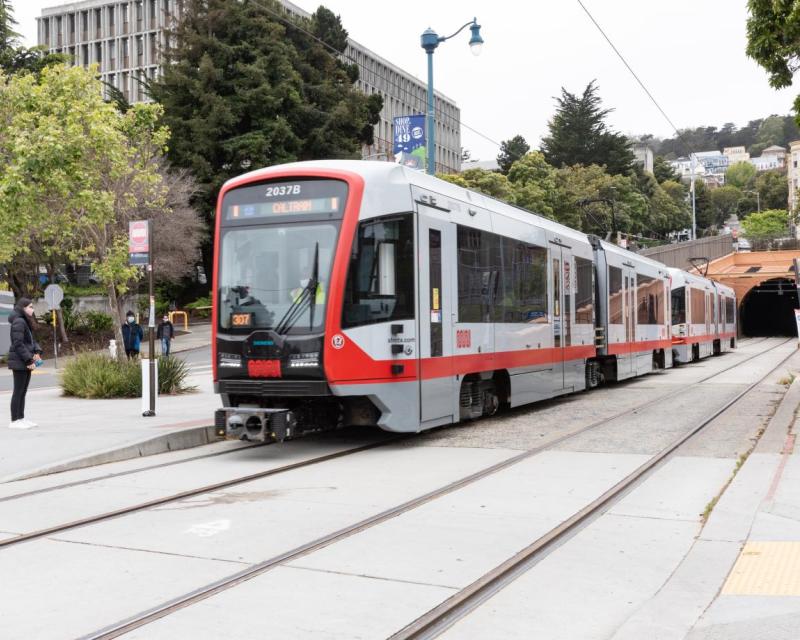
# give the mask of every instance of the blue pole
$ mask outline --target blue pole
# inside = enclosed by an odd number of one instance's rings
[[[426,133],[427,155],[428,158],[426,170],[429,175],[435,175],[435,133],[434,110],[433,68],[433,49],[427,50],[428,66],[428,79]]]

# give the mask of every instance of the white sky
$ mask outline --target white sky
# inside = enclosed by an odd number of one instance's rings
[[[385,0],[326,0],[324,4],[340,16],[351,37],[391,62],[422,79],[427,79],[426,56],[419,43],[419,36],[428,25],[441,35],[448,35],[476,16],[485,42],[482,54],[474,58],[468,48],[469,29],[439,46],[434,55],[435,87],[458,103],[464,124],[499,142],[521,133],[535,148],[555,108],[553,99],[563,86],[573,93],[581,92],[592,79],[597,79],[604,105],[616,109],[609,119],[613,127],[624,133],[647,133],[670,137],[672,130],[575,0],[495,0],[489,3],[477,0],[405,0],[389,2]],[[798,89],[771,90],[763,70],[745,56],[746,0],[583,0],[585,4],[675,124],[680,128],[733,122],[742,127],[749,120],[773,114],[788,114]],[[16,19],[28,45],[36,44],[36,17],[43,7],[61,4],[56,0],[12,0]],[[466,129],[462,129],[462,145],[471,151],[473,159],[492,159],[499,153],[496,145]],[[311,13],[320,4],[317,0],[292,0]]]

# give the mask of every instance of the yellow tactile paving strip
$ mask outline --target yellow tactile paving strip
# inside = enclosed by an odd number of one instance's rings
[[[784,596],[800,596],[800,542],[747,542],[741,552],[721,592],[727,595],[761,595]]]

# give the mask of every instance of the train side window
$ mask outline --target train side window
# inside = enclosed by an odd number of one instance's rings
[[[594,324],[594,307],[593,303],[594,293],[594,267],[592,261],[575,256],[577,283],[577,289],[575,297],[575,324]]]
[[[733,324],[735,321],[736,313],[735,306],[735,302],[734,298],[729,297],[725,297],[725,315],[727,324]]]
[[[702,290],[690,288],[691,316],[691,324],[706,324],[706,299],[705,292]]]
[[[547,249],[505,237],[500,238],[502,251],[502,275],[498,289],[498,302],[495,306],[495,318],[496,322],[519,323],[547,323]]]
[[[649,276],[641,274],[636,274],[637,298],[637,324],[658,324],[659,308],[658,289],[662,288],[661,281]]]
[[[622,271],[620,268],[609,266],[609,273],[608,277],[609,287],[609,324],[623,324],[623,306],[622,283]]]
[[[458,296],[458,322],[486,323],[491,322],[496,298],[502,299],[502,291],[498,292],[498,287],[502,288],[500,274],[502,266],[500,256],[500,238],[494,234],[467,227],[457,226]]]
[[[414,264],[413,221],[410,213],[399,216],[367,220],[359,224],[352,248],[343,308],[342,326],[346,328],[397,320],[414,318]]]
[[[685,287],[678,287],[671,291],[672,315],[672,324],[675,325],[686,323],[686,294]]]

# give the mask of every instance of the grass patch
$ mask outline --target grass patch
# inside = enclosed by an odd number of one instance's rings
[[[791,386],[797,375],[791,372],[788,372],[787,375],[780,379],[778,383],[787,387]]]
[[[68,396],[95,399],[126,398],[140,397],[142,392],[141,377],[141,365],[139,360],[114,360],[103,354],[85,353],[68,362],[62,374],[61,381],[63,395]],[[173,395],[195,391],[196,387],[187,385],[185,381],[189,371],[184,361],[172,357],[158,358],[159,395]]]

